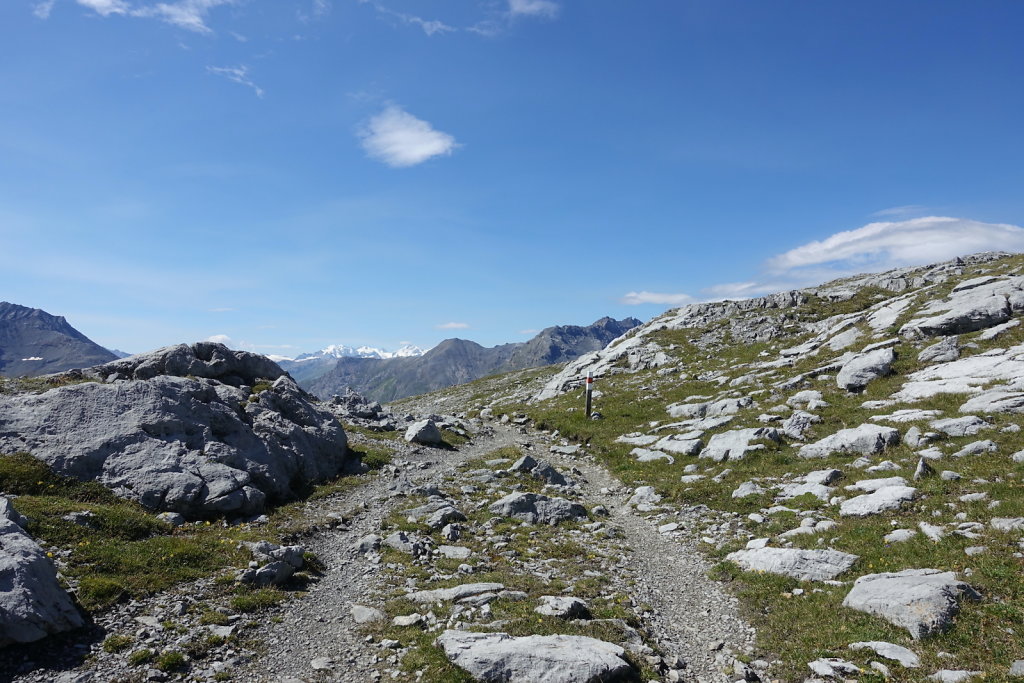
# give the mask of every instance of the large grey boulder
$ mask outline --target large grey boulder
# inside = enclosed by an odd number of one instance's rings
[[[855,555],[834,550],[825,550],[764,547],[737,551],[727,555],[726,559],[735,563],[746,571],[762,571],[803,580],[820,581],[831,580],[851,568],[859,558]]]
[[[994,425],[977,416],[970,415],[965,417],[955,418],[947,418],[933,421],[929,423],[929,426],[952,437],[956,437],[974,435],[983,429],[992,428]]]
[[[935,569],[910,569],[899,572],[872,574],[859,577],[842,604],[847,607],[878,616],[901,628],[906,628],[914,640],[947,631],[960,608],[958,600],[962,598],[980,601],[980,595],[968,584],[958,580],[953,572],[945,572]]]
[[[571,502],[562,498],[550,498],[541,494],[520,492],[516,492],[505,496],[489,506],[489,511],[495,514],[513,518],[533,524],[545,524],[556,525],[564,521],[583,519],[587,517],[586,509],[580,504]]]
[[[290,499],[309,483],[335,477],[355,461],[348,455],[346,435],[332,414],[315,406],[304,392],[270,360],[213,343],[174,346],[89,369],[83,376],[104,379],[55,388],[43,393],[0,396],[0,452],[26,452],[46,463],[58,473],[82,480],[95,480],[153,510],[177,512],[192,517],[226,514],[252,515],[262,511],[266,502]],[[260,391],[250,389],[261,382]]]
[[[405,433],[404,437],[407,442],[431,446],[438,446],[444,443],[442,434],[440,430],[436,425],[433,420],[427,419],[415,422],[408,427]]]
[[[610,683],[631,679],[636,673],[624,658],[625,652],[620,646],[593,638],[567,635],[513,637],[504,633],[477,633],[447,630],[437,640],[437,645],[443,649],[449,660],[472,675],[476,680],[488,682],[531,683],[538,681],[549,683]]]
[[[33,642],[49,635],[77,628],[83,625],[84,621],[67,592],[60,585],[55,568],[42,549],[20,525],[25,519],[13,509],[6,498],[0,497],[0,508],[4,509],[0,517],[0,647],[15,643]]]
[[[1013,312],[1024,309],[1024,278],[1018,277],[990,278],[983,282],[978,279],[967,281],[958,285],[947,299],[929,303],[923,312],[929,317],[917,318],[910,321],[900,329],[900,335],[906,338],[919,338],[959,334],[989,328],[1009,320]]]
[[[836,380],[839,387],[851,392],[861,392],[873,380],[891,373],[891,365],[895,359],[895,353],[892,348],[882,348],[867,353],[859,354],[842,366],[837,375]]]
[[[898,445],[900,438],[900,433],[894,428],[866,423],[854,428],[844,429],[837,432],[816,442],[801,447],[797,455],[802,458],[823,458],[835,453],[846,455],[856,454],[861,455],[870,455],[880,453],[888,447]]]
[[[781,438],[778,430],[770,427],[763,427],[732,430],[717,434],[711,437],[703,450],[698,454],[701,459],[709,459],[719,462],[744,459],[747,454],[767,448],[764,443],[755,443],[759,441],[769,441],[780,442]]]
[[[1000,390],[997,389],[985,392],[970,399],[960,406],[959,411],[965,413],[1024,413],[1024,392]]]

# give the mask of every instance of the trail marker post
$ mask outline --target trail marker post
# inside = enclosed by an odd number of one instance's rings
[[[586,382],[586,389],[585,393],[586,399],[586,417],[591,419],[592,411],[592,401],[593,379],[592,372],[588,371]]]

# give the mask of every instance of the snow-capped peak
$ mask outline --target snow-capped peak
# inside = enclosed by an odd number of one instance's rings
[[[393,352],[374,347],[364,346],[356,348],[345,345],[337,344],[328,346],[314,353],[307,353],[297,356],[294,360],[298,362],[308,360],[327,358],[337,358],[350,357],[383,359],[397,357],[408,357],[422,355],[426,351],[414,345],[405,345]]]

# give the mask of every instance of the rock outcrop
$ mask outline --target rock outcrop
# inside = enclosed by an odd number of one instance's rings
[[[218,514],[249,515],[261,512],[267,502],[293,498],[307,484],[339,475],[351,461],[344,432],[333,415],[315,406],[306,394],[268,358],[205,342],[171,347],[97,366],[71,377],[85,381],[40,393],[0,396],[0,453],[26,452],[48,464],[55,472],[82,480],[95,480],[155,511],[177,512],[193,518]]]

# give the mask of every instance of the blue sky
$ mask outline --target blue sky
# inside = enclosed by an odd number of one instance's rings
[[[586,324],[604,315],[650,318],[672,304],[807,285],[843,274],[938,259],[985,249],[1024,250],[1023,4],[1019,2],[796,2],[548,0],[5,0],[0,12],[0,298],[60,314],[99,343],[134,352],[223,334],[239,347],[286,356],[336,343],[394,348],[407,341],[426,347],[452,335],[492,344],[522,340],[551,324]]]

